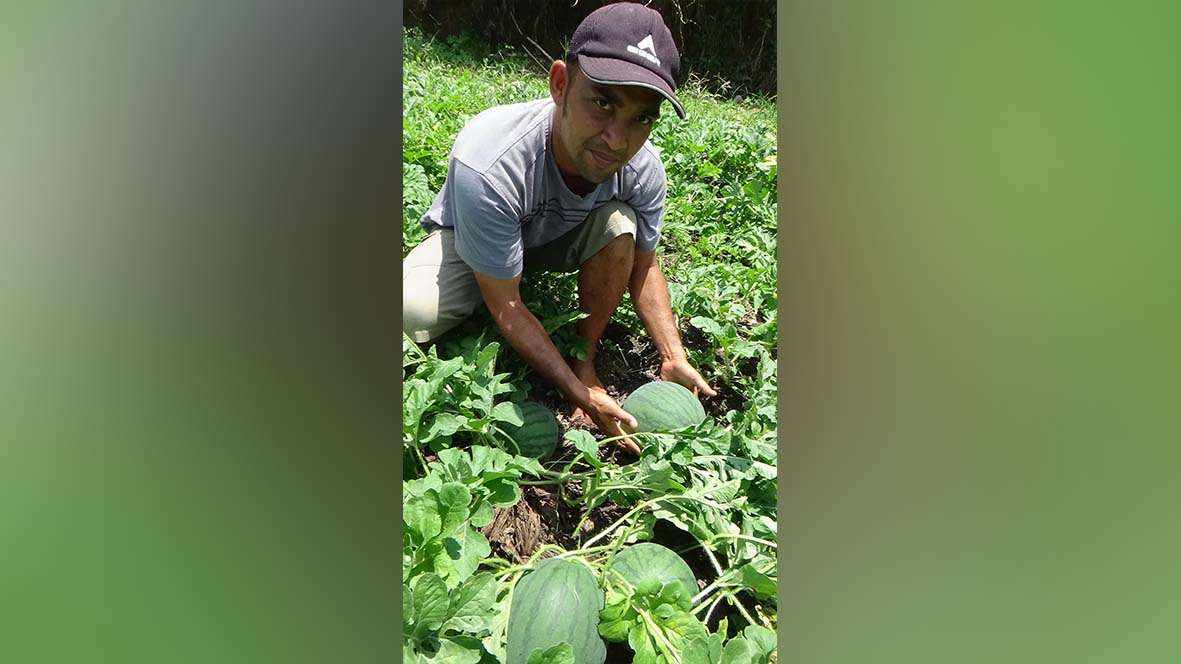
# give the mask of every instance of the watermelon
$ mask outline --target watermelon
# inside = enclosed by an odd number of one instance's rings
[[[659,544],[649,542],[645,542],[626,547],[614,556],[607,567],[619,573],[633,586],[638,587],[645,581],[654,579],[665,585],[678,582],[683,584],[686,598],[690,598],[697,594],[698,586],[695,576],[685,561],[673,551]]]
[[[551,557],[538,563],[532,572],[526,574],[514,587],[509,613],[506,642],[507,650],[506,664],[526,664],[530,653],[536,648],[544,650],[563,642],[569,643],[573,651],[575,664],[603,664],[606,658],[606,645],[598,633],[599,613],[605,605],[605,597],[594,576],[587,567],[579,563]]]
[[[561,437],[560,427],[554,414],[542,404],[530,400],[521,404],[524,420],[523,424],[519,426],[507,425],[503,428],[516,444],[520,455],[544,460],[550,457],[556,449]]]
[[[634,431],[640,432],[667,431],[698,424],[706,418],[706,414],[699,400],[691,391],[679,384],[666,381],[654,381],[641,386],[632,392],[622,404],[622,408],[636,418],[638,426]]]

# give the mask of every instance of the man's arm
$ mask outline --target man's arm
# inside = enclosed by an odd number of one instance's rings
[[[630,277],[629,288],[634,308],[649,334],[662,359],[661,379],[679,383],[691,389],[695,388],[709,396],[716,396],[716,391],[711,388],[689,362],[680,339],[675,319],[672,312],[667,283],[654,252],[643,252],[637,250],[634,255],[633,269]]]
[[[520,276],[509,279],[497,279],[475,272],[476,280],[489,311],[507,341],[526,362],[562,392],[569,402],[582,409],[606,435],[613,437],[624,435],[617,420],[622,421],[633,429],[637,426],[635,419],[606,394],[589,388],[578,379],[554,345],[538,319],[530,312],[521,299],[519,290]],[[624,446],[639,454],[639,447],[627,440]]]

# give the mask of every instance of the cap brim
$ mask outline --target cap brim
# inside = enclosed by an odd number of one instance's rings
[[[578,55],[578,63],[581,70],[592,82],[609,85],[629,85],[643,87],[656,91],[669,101],[680,118],[684,119],[687,115],[669,84],[657,74],[644,67],[625,61],[612,58],[591,57],[584,55]]]

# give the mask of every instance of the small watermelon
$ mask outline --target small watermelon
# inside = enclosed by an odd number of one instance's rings
[[[674,582],[683,584],[686,598],[690,598],[698,592],[698,586],[695,576],[686,562],[675,552],[659,544],[648,542],[644,542],[626,547],[612,558],[608,567],[623,576],[628,582],[637,587],[646,581],[655,579],[663,585]]]
[[[526,664],[530,652],[537,648],[544,650],[563,642],[570,644],[576,664],[603,664],[606,658],[606,646],[598,632],[599,613],[605,606],[605,597],[593,574],[582,564],[552,557],[538,563],[534,570],[522,577],[513,590],[508,619],[506,641],[507,653],[506,664]]]
[[[505,425],[504,430],[513,440],[519,448],[519,454],[543,460],[549,458],[556,449],[561,437],[560,427],[554,414],[542,404],[526,400],[521,406],[524,421],[521,426]]]
[[[636,418],[638,425],[635,432],[667,431],[698,424],[706,418],[706,414],[700,402],[692,392],[679,384],[666,381],[654,381],[641,386],[631,393],[623,403],[622,408]]]

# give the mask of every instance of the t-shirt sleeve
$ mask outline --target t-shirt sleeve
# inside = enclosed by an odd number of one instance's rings
[[[637,217],[636,250],[648,252],[654,251],[658,244],[664,219],[667,190],[667,178],[662,162],[655,153],[650,153],[651,159],[640,168],[636,170],[631,191],[626,202],[631,206]]]
[[[455,245],[457,253],[474,271],[498,279],[509,279],[519,275],[523,267],[523,248],[520,229],[520,212],[514,204],[485,177],[458,160],[453,159],[448,176],[446,205],[451,215],[455,232]]]

